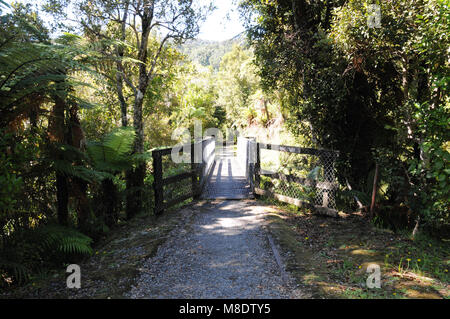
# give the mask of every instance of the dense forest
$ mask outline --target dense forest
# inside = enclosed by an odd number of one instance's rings
[[[358,209],[369,215],[374,178],[378,185],[372,214],[368,219],[382,227],[426,233],[437,238],[448,238],[450,227],[450,134],[448,82],[449,78],[450,10],[448,0],[380,1],[382,27],[374,27],[368,22],[370,1],[360,0],[295,1],[285,0],[269,1],[243,0],[238,3],[247,32],[223,43],[196,39],[200,25],[212,8],[198,5],[192,0],[171,1],[47,0],[38,6],[0,1],[0,285],[5,287],[27,282],[34,273],[92,254],[92,246],[118,225],[141,215],[152,214],[153,201],[151,149],[175,144],[171,133],[180,126],[192,129],[195,119],[201,120],[204,128],[237,128],[258,140],[340,151],[335,168],[340,186],[337,196],[338,210],[350,212]]]
[[[379,3],[383,27],[374,27],[367,21],[370,16],[369,1],[326,1],[314,3],[283,1],[263,5],[258,1],[244,1],[241,5],[248,22],[249,37],[253,46],[263,89],[282,91],[282,105],[289,113],[288,124],[296,135],[305,136],[312,144],[341,151],[337,171],[342,185],[350,185],[368,206],[371,182],[376,171],[380,184],[377,206],[378,216],[389,223],[396,223],[403,218],[403,223],[421,223],[426,227],[448,229],[449,213],[449,114],[448,101],[449,51],[449,9],[447,1],[404,1]]]
[[[224,41],[220,42],[214,41],[209,41],[198,39],[190,40],[177,47],[178,50],[189,57],[190,60],[199,64],[206,67],[211,66],[215,71],[219,70],[221,60],[224,55],[235,45],[239,45],[246,46],[246,40],[244,35],[240,34],[229,40]]]

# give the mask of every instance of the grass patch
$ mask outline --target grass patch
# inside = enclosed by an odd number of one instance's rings
[[[399,233],[377,228],[360,215],[353,214],[339,218],[333,218],[314,215],[306,211],[299,212],[289,206],[277,204],[276,211],[267,216],[268,229],[286,254],[286,267],[296,279],[299,284],[314,298],[392,299],[407,298],[450,298],[449,279],[449,263],[450,249],[448,241],[434,239],[422,234],[412,240],[408,233]],[[378,264],[381,270],[381,289],[370,289],[365,285],[369,275],[366,271],[369,264]]]

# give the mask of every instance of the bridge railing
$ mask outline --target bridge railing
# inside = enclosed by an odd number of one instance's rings
[[[213,137],[208,137],[202,140],[202,160],[200,180],[200,186],[199,191],[202,192],[209,175],[211,173],[215,158],[215,153],[216,139]]]
[[[155,215],[160,215],[168,208],[183,202],[191,198],[194,199],[199,197],[201,193],[208,175],[214,162],[215,151],[215,138],[208,137],[204,139],[182,147],[177,147],[177,150],[184,155],[183,151],[188,150],[190,161],[179,163],[175,163],[171,157],[174,147],[159,149],[152,151],[154,183],[153,181],[154,197],[154,211]]]
[[[247,166],[252,175],[248,181],[255,183],[252,186],[255,195],[260,195],[272,197],[284,202],[299,206],[306,206],[320,211],[326,214],[333,215],[337,215],[335,197],[338,186],[335,177],[335,161],[338,156],[338,152],[330,150],[297,147],[292,146],[258,143],[248,139],[250,157]]]
[[[256,152],[255,152],[257,144],[255,138],[251,137],[241,137],[239,136],[237,140],[237,156],[239,164],[244,171],[247,179],[249,183],[251,189],[253,190],[254,180],[254,168],[256,161]]]

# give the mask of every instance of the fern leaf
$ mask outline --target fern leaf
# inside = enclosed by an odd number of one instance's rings
[[[87,152],[97,170],[112,172],[121,171],[130,167],[132,163],[131,158],[127,155],[131,153],[134,141],[135,133],[133,128],[129,127],[117,128],[111,132],[100,142],[89,142],[87,145]]]

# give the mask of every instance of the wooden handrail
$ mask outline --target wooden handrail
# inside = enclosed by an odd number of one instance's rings
[[[163,178],[163,172],[162,157],[171,154],[175,146],[152,150],[154,174],[154,179],[153,186],[155,197],[155,202],[154,209],[155,215],[159,215],[163,213],[165,209],[174,205],[182,202],[190,198],[197,198],[200,194],[202,177],[203,163],[195,163],[194,158],[195,155],[194,148],[200,144],[203,149],[204,142],[213,139],[212,137],[208,137],[202,140],[196,141],[190,144],[179,145],[175,147],[180,147],[180,152],[187,148],[190,150],[191,156],[191,168],[189,171]],[[189,178],[191,178],[192,191],[187,194],[183,194],[173,199],[166,201],[164,191],[164,186],[176,183]],[[209,153],[207,158],[213,154]]]
[[[329,154],[335,154],[336,156],[340,153],[338,151],[322,149],[306,148],[294,146],[279,145],[275,144],[262,143],[258,143],[260,147],[260,149],[275,150],[285,152],[300,154],[314,155]]]

